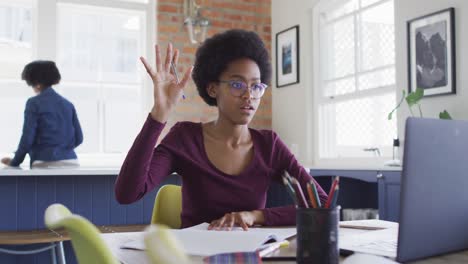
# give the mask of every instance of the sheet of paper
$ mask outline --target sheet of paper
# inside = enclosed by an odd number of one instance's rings
[[[398,262],[393,261],[387,258],[379,256],[364,254],[356,253],[346,258],[343,262],[343,264],[398,264]]]
[[[126,249],[122,249],[120,245],[133,241],[138,241],[143,240],[143,232],[128,232],[124,233],[111,233],[101,234],[105,242],[119,262],[126,264],[149,264],[151,263],[143,251]]]
[[[372,254],[394,258],[396,258],[396,253],[398,237],[398,228],[389,228],[380,230],[365,232],[358,234],[352,234],[340,236],[339,245],[340,249],[344,249],[353,251],[358,252]]]
[[[267,241],[273,239],[280,241],[295,235],[296,231],[296,227],[276,228],[249,228],[249,231],[243,231],[240,227],[230,231],[221,231],[207,230],[208,223],[193,227],[179,230],[171,230],[172,234],[180,241],[183,246],[186,253],[190,255],[206,256],[223,253],[236,252],[249,252],[254,251]],[[137,239],[123,244],[122,247],[125,248],[145,250],[143,239]]]
[[[345,221],[341,221],[339,224],[340,227],[347,228],[366,229],[370,230],[374,230],[392,228],[398,228],[398,224],[397,222],[393,222],[374,219],[368,219],[370,220],[365,220]]]
[[[341,240],[342,235],[343,236],[348,236],[353,235],[360,234],[368,232],[371,232],[375,230],[356,229],[352,228],[344,228],[340,227],[338,233]]]
[[[296,235],[297,230],[295,226],[285,227],[249,227],[248,231],[244,231],[241,227],[233,227],[231,231],[223,230],[218,230],[221,231],[230,232],[234,231],[247,232],[253,232],[266,235],[264,236],[270,236],[268,235],[274,234],[274,235],[278,241],[281,241]],[[203,223],[198,225],[184,229],[185,230],[197,230],[206,231],[209,225],[208,223]]]

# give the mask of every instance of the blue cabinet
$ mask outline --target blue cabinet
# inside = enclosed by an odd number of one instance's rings
[[[380,220],[398,221],[399,217],[400,189],[400,185],[401,171],[359,170],[346,170],[324,169],[311,169],[310,173],[328,193],[331,183],[332,177],[336,176],[340,176],[340,194],[338,198],[338,203],[344,208],[373,208],[378,209]]]
[[[111,225],[144,224],[150,223],[155,199],[158,188],[145,195],[141,200],[130,205],[124,205],[118,204],[114,197],[114,185],[117,175],[63,175],[47,176],[43,175],[37,176],[18,176],[12,175],[0,176],[0,209],[2,213],[0,224],[0,231],[16,231],[23,230],[44,229],[44,211],[51,203],[61,203],[67,206],[72,212],[82,215],[97,225]],[[20,255],[0,254],[0,263],[4,264],[17,263],[50,263],[50,254],[48,250],[35,255]],[[70,242],[66,240],[65,245],[66,262],[70,264],[77,263]],[[13,246],[1,245],[1,248],[21,250],[33,250],[46,245],[25,245]],[[163,184],[180,184],[180,180],[176,177],[168,177]]]
[[[399,222],[400,194],[401,171],[377,171],[378,188],[379,198],[378,200],[379,204],[379,213],[380,219],[385,220]]]

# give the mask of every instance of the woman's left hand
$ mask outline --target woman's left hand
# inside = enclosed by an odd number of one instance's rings
[[[11,161],[12,159],[8,157],[5,157],[1,159],[1,163],[6,164],[4,165],[10,166]]]
[[[218,219],[211,222],[207,230],[219,230],[224,229],[231,230],[234,225],[238,225],[243,228],[243,230],[247,231],[249,226],[253,226],[255,224],[264,224],[264,216],[262,211],[256,210],[254,211],[247,211],[227,213],[222,217]]]

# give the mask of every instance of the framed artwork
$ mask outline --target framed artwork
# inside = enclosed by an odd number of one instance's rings
[[[282,87],[293,84],[299,83],[299,25],[297,25],[282,31],[276,34],[276,87]]]
[[[456,94],[456,88],[455,34],[454,12],[454,8],[449,8],[411,20],[407,22],[408,44],[409,85],[408,89],[410,93],[418,88],[424,89],[424,96],[432,96],[446,94]]]

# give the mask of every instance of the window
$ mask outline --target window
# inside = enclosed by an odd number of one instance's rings
[[[80,148],[81,153],[116,153],[127,152],[141,126],[141,107],[143,99],[141,95],[142,82],[141,77],[137,69],[138,58],[143,45],[143,33],[144,17],[138,12],[115,10],[103,8],[65,4],[60,4],[58,10],[58,65],[62,72],[63,81],[60,86],[62,94],[74,103],[80,118],[87,121],[82,123],[86,140]]]
[[[387,114],[395,104],[395,57],[393,0],[366,0],[328,1],[320,2],[314,10],[314,32],[316,36],[314,40],[315,112],[316,116],[315,126],[317,151],[315,156],[319,164],[333,163],[368,159],[375,156],[390,157],[393,139],[396,135],[396,120],[387,121]],[[364,151],[376,148],[380,151]]]
[[[30,90],[24,88],[25,84],[21,79],[21,73],[23,68],[26,63],[30,62],[33,56],[32,41],[32,23],[33,3],[30,1],[20,0],[22,1],[13,0],[9,1],[1,1],[0,4],[0,100],[0,110],[2,114],[0,117],[0,122],[2,125],[0,141],[0,151],[7,151],[10,153],[4,153],[11,155],[18,145],[21,133],[23,117],[23,113],[26,100],[31,94]]]
[[[85,140],[77,150],[80,160],[86,164],[86,159],[121,158],[128,151],[146,116],[148,107],[144,91],[144,74],[139,65],[138,56],[150,53],[152,43],[147,43],[152,37],[147,35],[153,29],[147,29],[151,16],[155,16],[153,3],[145,0],[86,0],[82,1],[32,0],[13,0],[0,2],[0,68],[0,110],[10,114],[0,116],[0,122],[11,124],[2,134],[0,139],[1,151],[5,155],[9,155],[16,150],[21,134],[25,101],[34,94],[19,77],[25,64],[36,59],[50,59],[55,61],[62,75],[61,83],[54,88],[74,104],[83,130]]]

